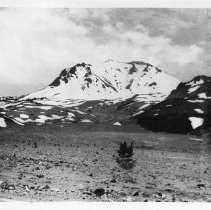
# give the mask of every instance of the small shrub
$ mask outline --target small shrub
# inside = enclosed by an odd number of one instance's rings
[[[129,158],[133,156],[133,151],[134,145],[133,147],[133,142],[129,144],[128,145],[126,141],[122,142],[124,143],[120,143],[120,146],[118,151],[117,152],[120,158]]]
[[[133,155],[133,147],[134,149],[133,143],[127,144],[127,142],[122,142],[124,143],[120,143],[119,150],[117,150],[118,156],[116,159],[116,161],[119,165],[122,168],[126,170],[131,170],[135,165],[135,159],[134,161],[132,157]]]

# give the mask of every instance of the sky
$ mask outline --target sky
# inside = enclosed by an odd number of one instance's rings
[[[82,62],[94,64],[110,59],[126,62],[133,61],[144,61],[156,66],[164,71],[168,74],[182,81],[186,81],[192,79],[193,77],[201,74],[211,76],[211,71],[209,67],[211,63],[211,39],[210,35],[211,29],[211,11],[204,9],[146,9],[140,8],[128,9],[87,9],[53,8],[6,8],[2,7],[0,10],[0,96],[14,95],[23,95],[43,88],[52,82],[62,69],[73,66],[77,63]]]

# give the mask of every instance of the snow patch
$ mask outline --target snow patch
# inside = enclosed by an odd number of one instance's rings
[[[119,126],[123,125],[119,122],[115,122],[113,125]]]
[[[140,111],[136,113],[131,116],[135,116],[144,112],[145,111]]]
[[[49,110],[52,109],[52,106],[24,106],[27,108],[37,108],[45,110]]]
[[[203,141],[203,139],[195,138],[189,137],[189,139],[196,141]]]
[[[15,121],[16,119],[16,123],[20,123],[20,126],[21,124],[22,126],[25,121],[22,119],[18,117],[14,118]]]
[[[40,123],[45,123],[46,120],[49,120],[53,118],[50,118],[44,115],[40,115],[38,116],[39,118],[35,120],[35,122]]]
[[[191,87],[188,91],[188,93],[191,93],[197,90],[200,86],[199,85],[197,86]]]
[[[199,100],[195,99],[197,100],[187,100],[188,102],[195,103],[203,103],[205,101],[203,100]]]
[[[211,99],[211,97],[206,96],[206,93],[202,93],[198,94],[198,97],[202,99]]]
[[[77,110],[78,113],[83,115],[87,114],[86,113],[79,110]]]
[[[29,116],[25,114],[20,114],[20,118],[27,119],[29,119]]]
[[[84,123],[93,123],[91,120],[87,119],[82,119],[81,122]]]
[[[193,81],[188,84],[192,86],[204,84],[204,80],[203,79],[199,79],[201,80],[195,82]]]
[[[203,112],[204,114],[204,111],[200,109],[194,109],[195,111],[202,114]]]
[[[0,117],[0,127],[6,127],[7,125],[4,118]]]
[[[74,114],[70,112],[68,112],[68,114],[66,118],[66,119],[71,121],[75,121],[75,114]]]
[[[63,118],[63,116],[59,116],[54,114],[50,115],[52,116],[52,119],[59,119]]]
[[[137,109],[143,109],[149,106],[151,104],[145,104],[140,107]]]
[[[194,117],[190,117],[188,118],[191,122],[192,128],[195,129],[200,126],[203,125],[204,119],[202,118]]]

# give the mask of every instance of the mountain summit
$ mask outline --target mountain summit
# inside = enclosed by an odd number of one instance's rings
[[[50,85],[43,89],[34,93],[25,96],[24,99],[39,98],[44,98],[60,100],[74,99],[91,100],[111,100],[120,98],[123,99],[129,98],[135,95],[144,94],[149,94],[147,95],[155,94],[159,95],[159,98],[166,98],[172,90],[176,88],[179,83],[178,80],[168,75],[159,69],[148,63],[138,61],[128,62],[120,62],[109,60],[99,65],[95,66],[90,64],[82,63],[66,69],[62,70],[60,74]]]

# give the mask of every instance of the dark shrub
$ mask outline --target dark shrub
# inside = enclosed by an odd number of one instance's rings
[[[122,142],[124,143],[120,143],[119,150],[117,150],[118,156],[116,159],[116,160],[120,167],[126,170],[131,170],[135,165],[135,159],[134,161],[132,157],[133,155],[133,147],[134,149],[133,143],[127,144],[127,142]]]
[[[126,141],[122,142],[124,143],[120,143],[119,150],[117,152],[120,158],[129,158],[133,156],[133,142],[129,144],[128,145]]]

